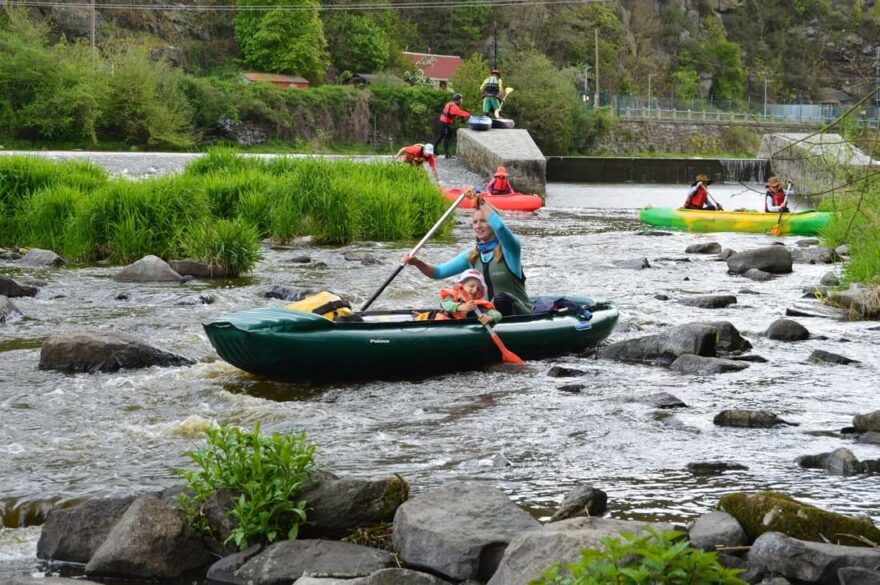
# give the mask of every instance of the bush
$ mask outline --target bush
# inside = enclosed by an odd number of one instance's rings
[[[228,489],[235,493],[234,506],[227,514],[237,523],[226,542],[232,542],[242,550],[257,542],[270,543],[280,539],[296,539],[300,525],[306,521],[305,501],[294,502],[297,493],[312,471],[315,445],[307,442],[305,433],[261,435],[259,422],[250,432],[224,425],[206,431],[207,443],[205,447],[184,453],[198,465],[196,471],[177,469],[194,495],[180,495],[180,502],[194,526],[204,532],[208,528],[200,508],[217,490]]]
[[[721,136],[721,149],[726,152],[752,157],[756,156],[761,144],[761,136],[741,126],[728,126],[723,132]]]
[[[651,531],[645,535],[634,535],[626,532],[620,537],[608,537],[601,540],[606,550],[583,549],[581,561],[565,565],[555,565],[548,568],[541,579],[534,581],[533,585],[745,585],[737,576],[740,571],[725,568],[718,563],[716,554],[691,548],[683,533],[674,531],[662,532]]]
[[[191,231],[185,245],[186,256],[200,260],[227,277],[234,278],[251,271],[260,257],[260,234],[257,228],[245,221],[221,219],[207,225],[195,226]]]
[[[65,233],[71,219],[75,214],[77,206],[83,197],[80,191],[72,187],[62,185],[53,187],[48,187],[35,193],[17,215],[18,240],[22,245],[30,247],[38,247],[56,251],[63,249]]]
[[[880,182],[872,180],[861,183],[859,191],[847,192],[827,198],[819,206],[819,210],[833,212],[832,219],[821,234],[827,246],[835,247],[845,243],[849,246],[850,257],[844,268],[844,280],[846,284],[854,283],[877,284],[880,273],[880,216],[877,211],[880,207]]]

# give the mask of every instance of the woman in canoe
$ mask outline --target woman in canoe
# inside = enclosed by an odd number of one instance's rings
[[[477,207],[472,217],[472,225],[476,240],[473,247],[462,252],[454,258],[440,265],[431,265],[416,257],[408,255],[403,258],[402,263],[414,266],[427,277],[435,279],[442,279],[450,277],[472,268],[477,270],[483,275],[487,288],[487,297],[503,316],[526,314],[532,313],[532,306],[526,293],[525,278],[521,263],[521,244],[519,239],[511,232],[495,209],[477,198]]]
[[[508,180],[508,175],[504,166],[499,166],[496,170],[492,180],[486,185],[486,192],[492,195],[511,195],[515,193],[515,191]]]
[[[769,178],[766,184],[765,205],[765,212],[778,213],[786,213],[790,212],[788,205],[788,199],[793,190],[791,181],[789,181],[787,188],[783,189],[783,181],[774,176]]]
[[[692,184],[683,208],[690,209],[723,210],[721,206],[711,196],[708,191],[708,186],[713,182],[704,174],[698,174]]]

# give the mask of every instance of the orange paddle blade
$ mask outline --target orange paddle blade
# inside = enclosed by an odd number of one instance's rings
[[[498,348],[501,354],[503,362],[519,365],[524,365],[523,360],[505,346],[499,336],[493,331],[487,327],[489,331],[492,340]]]

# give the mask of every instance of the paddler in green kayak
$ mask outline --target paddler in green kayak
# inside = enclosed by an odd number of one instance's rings
[[[709,195],[708,187],[713,181],[704,174],[698,174],[691,186],[684,204],[684,208],[689,209],[723,210],[722,206]]]

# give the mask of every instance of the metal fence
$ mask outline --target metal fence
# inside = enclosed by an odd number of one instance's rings
[[[604,94],[599,104],[610,108],[618,116],[623,118],[705,122],[814,126],[828,125],[848,110],[847,106],[836,104],[760,104],[745,102],[724,102],[680,100],[670,98]],[[871,105],[850,114],[850,119],[859,127],[878,128],[880,120],[880,108]]]

